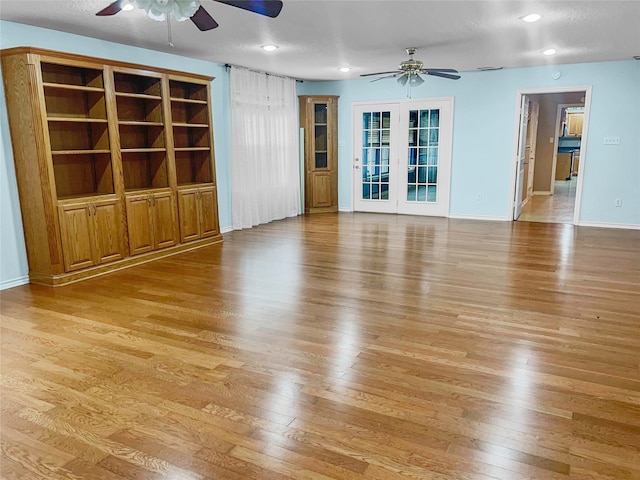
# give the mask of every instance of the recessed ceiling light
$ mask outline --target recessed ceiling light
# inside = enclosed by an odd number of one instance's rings
[[[556,52],[556,50],[552,48],[548,49],[547,49],[542,52],[545,55],[550,56],[555,54]]]
[[[537,21],[541,19],[541,17],[539,14],[534,13],[521,17],[521,21],[522,20],[528,23],[532,23]]]
[[[274,45],[263,45],[261,48],[266,51],[269,52],[275,51],[275,50],[279,48],[278,46]]]
[[[338,69],[340,70],[338,71],[340,71],[344,73],[346,73],[350,71],[352,69],[348,67],[342,67]]]
[[[124,11],[130,11],[134,9],[134,5],[129,2],[125,2],[121,9]]]

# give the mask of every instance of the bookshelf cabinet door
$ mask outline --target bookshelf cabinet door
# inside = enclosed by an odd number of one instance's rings
[[[151,209],[151,199],[149,195],[140,195],[127,197],[126,202],[127,218],[130,255],[136,255],[154,250]]]
[[[122,259],[125,255],[124,248],[121,210],[119,201],[115,199],[95,202],[92,209],[95,232],[96,261],[100,264]]]
[[[153,195],[153,221],[154,243],[155,249],[159,249],[169,247],[177,244],[176,228],[176,211],[174,197],[170,191],[166,193],[157,193]]]
[[[87,202],[82,204],[64,205],[59,207],[59,216],[61,233],[62,247],[65,271],[70,272],[95,265],[93,251],[91,207]]]
[[[203,188],[199,190],[200,229],[202,238],[217,235],[219,231],[217,199],[215,187],[210,188]]]
[[[181,242],[187,242],[195,240],[200,237],[199,233],[198,208],[198,202],[197,200],[198,190],[189,190],[187,191],[178,191],[179,203],[180,229]]]

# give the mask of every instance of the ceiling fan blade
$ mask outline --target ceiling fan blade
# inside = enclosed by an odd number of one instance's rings
[[[283,6],[283,2],[279,0],[213,0],[215,1],[253,12],[262,15],[273,18],[277,17],[280,13]]]
[[[112,3],[105,8],[96,13],[96,16],[109,16],[114,15],[121,11],[122,10],[122,6],[123,0],[116,0],[116,1]]]
[[[454,80],[457,80],[461,78],[459,75],[454,75],[446,73],[443,73],[439,71],[435,71],[431,72],[426,72],[427,75],[435,76]]]
[[[362,74],[359,76],[364,77],[379,75],[394,74],[401,73],[401,70],[394,70],[396,71],[381,72],[366,74]]]
[[[422,69],[422,73],[442,72],[446,73],[450,73],[457,74],[458,72],[457,70],[453,69],[449,69],[431,68],[425,68],[427,69]]]
[[[200,31],[207,31],[218,27],[218,24],[204,8],[201,5],[190,19],[196,26]]]
[[[399,73],[394,73],[394,74],[377,78],[370,81],[370,83],[373,83],[383,79],[392,78],[398,76]]]

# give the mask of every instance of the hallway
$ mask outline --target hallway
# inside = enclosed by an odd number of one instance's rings
[[[554,195],[543,195],[533,196],[523,208],[518,221],[523,221],[553,223],[573,223],[573,218],[576,193],[577,180],[577,176],[572,176],[570,180],[555,180]]]

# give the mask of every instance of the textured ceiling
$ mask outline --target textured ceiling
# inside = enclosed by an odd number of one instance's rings
[[[278,19],[271,19],[210,0],[202,0],[203,5],[221,26],[206,33],[198,31],[191,22],[172,22],[174,48],[168,45],[166,24],[148,19],[142,11],[121,12],[113,17],[95,17],[95,13],[113,0],[0,0],[0,15],[2,19],[220,63],[228,63],[308,80],[322,80],[354,78],[364,73],[393,70],[406,58],[405,47],[419,47],[416,57],[432,68],[455,68],[461,71],[473,71],[480,67],[499,66],[506,68],[528,66],[630,59],[640,53],[640,1],[496,1],[457,1],[284,0],[284,7]],[[532,12],[542,14],[542,20],[533,24],[524,23],[518,18]],[[258,48],[266,43],[281,46],[276,52],[267,53]],[[547,48],[555,48],[559,53],[548,58],[540,53]],[[340,66],[349,66],[353,70],[346,74],[337,71]]]

